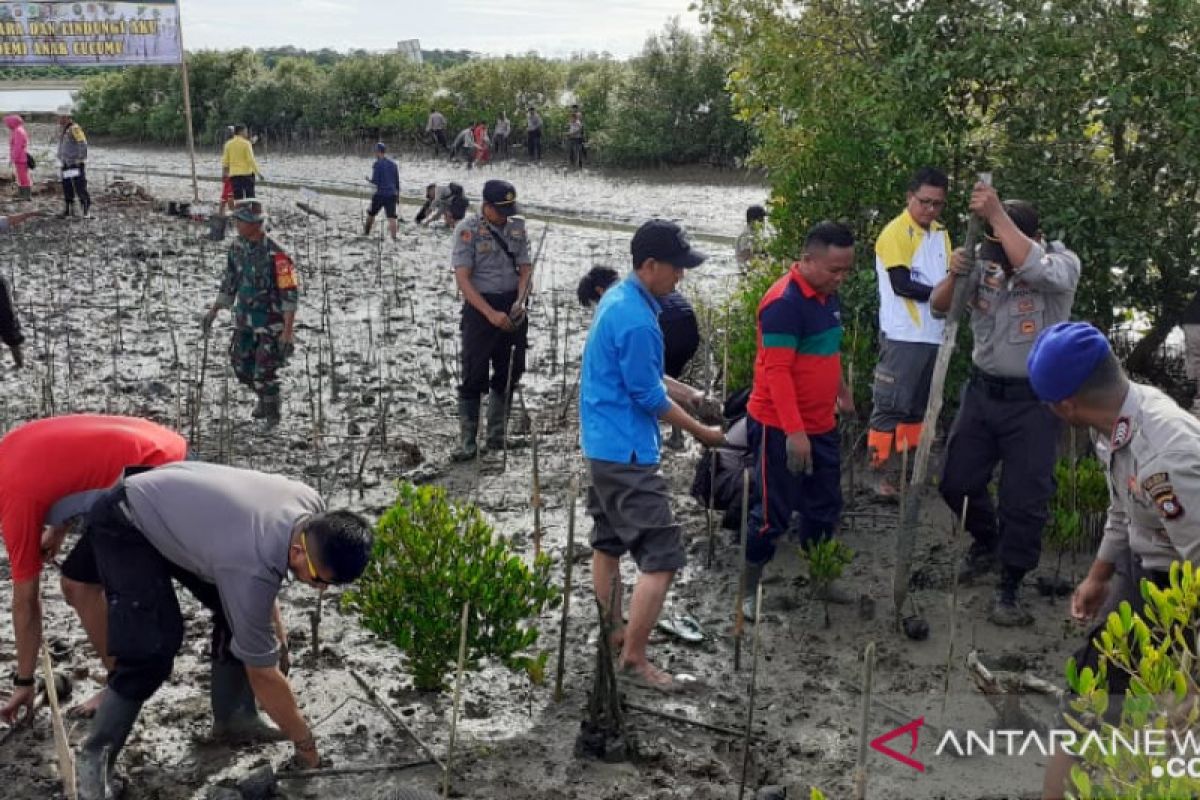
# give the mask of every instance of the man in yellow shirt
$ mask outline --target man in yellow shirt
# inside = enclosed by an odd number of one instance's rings
[[[222,169],[223,177],[232,183],[234,202],[255,197],[255,185],[256,177],[261,175],[253,150],[253,146],[247,137],[247,130],[245,124],[235,126],[235,135],[225,143],[222,158]]]

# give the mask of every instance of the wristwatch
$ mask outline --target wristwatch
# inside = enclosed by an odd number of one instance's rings
[[[13,685],[18,688],[24,688],[33,687],[35,684],[35,677],[21,678],[15,671],[13,674]]]

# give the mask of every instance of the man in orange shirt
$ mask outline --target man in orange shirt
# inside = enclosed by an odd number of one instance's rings
[[[43,563],[56,557],[73,520],[90,509],[91,502],[119,478],[126,467],[135,465],[156,466],[185,459],[188,445],[181,435],[149,421],[125,417],[94,415],[72,415],[34,421],[18,427],[0,439],[0,522],[13,580],[13,620],[17,654],[13,694],[0,709],[0,720],[15,725],[23,707],[32,713],[35,696],[35,668],[42,637],[40,575]],[[78,613],[92,645],[107,663],[106,608],[89,539],[85,532],[61,566],[63,594]],[[94,710],[98,697],[80,707],[85,713]]]
[[[755,592],[766,564],[774,557],[776,540],[787,530],[793,513],[799,512],[801,544],[816,542],[834,535],[842,508],[840,484],[840,450],[835,409],[853,413],[853,396],[842,377],[840,355],[842,324],[837,290],[854,268],[854,238],[850,230],[836,222],[820,222],[808,233],[802,257],[766,292],[758,308],[758,344],[752,393],[748,406],[748,441],[756,463],[751,491],[746,551],[747,581],[746,617],[756,619]]]

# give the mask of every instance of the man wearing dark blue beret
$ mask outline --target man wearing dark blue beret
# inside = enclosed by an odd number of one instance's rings
[[[960,580],[966,582],[1000,568],[1000,582],[988,619],[1002,626],[1030,625],[1034,619],[1019,602],[1019,589],[1024,576],[1039,563],[1043,530],[1049,515],[1048,504],[1055,491],[1053,472],[1061,423],[1038,400],[1030,385],[1026,361],[1038,333],[1069,318],[1080,271],[1080,260],[1059,242],[1046,243],[1042,237],[1037,213],[1029,203],[1013,199],[1002,203],[993,187],[980,182],[973,191],[969,209],[987,222],[986,239],[974,255],[959,249],[953,254],[950,274],[935,287],[929,302],[935,315],[949,310],[957,281],[966,281],[974,343],[971,374],[949,437],[939,490],[953,513],[961,514],[965,497],[970,499],[965,524],[974,541],[959,571]],[[1002,465],[996,509],[987,488],[998,464]]]
[[[1097,454],[1106,469],[1111,499],[1104,535],[1090,572],[1072,596],[1071,613],[1078,622],[1093,620],[1110,595],[1110,584],[1120,565],[1128,565],[1114,600],[1127,600],[1136,611],[1144,607],[1140,581],[1147,580],[1160,587],[1168,585],[1171,565],[1177,561],[1198,562],[1200,553],[1200,422],[1158,389],[1129,381],[1103,334],[1087,323],[1063,323],[1049,328],[1037,339],[1028,361],[1030,381],[1040,400],[1069,424],[1089,427]],[[1046,773],[1044,797],[1062,797],[1062,787],[1072,762],[1066,754],[1055,757]],[[1129,677],[1123,670],[1108,669],[1110,710],[1118,718]],[[1099,656],[1093,643],[1103,625],[1103,621],[1088,633],[1086,645],[1074,656],[1079,668],[1098,668]]]

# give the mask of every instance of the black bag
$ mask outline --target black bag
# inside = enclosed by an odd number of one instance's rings
[[[31,154],[27,153],[26,159],[27,163],[27,167],[30,169],[36,169],[36,162],[34,158]]]

